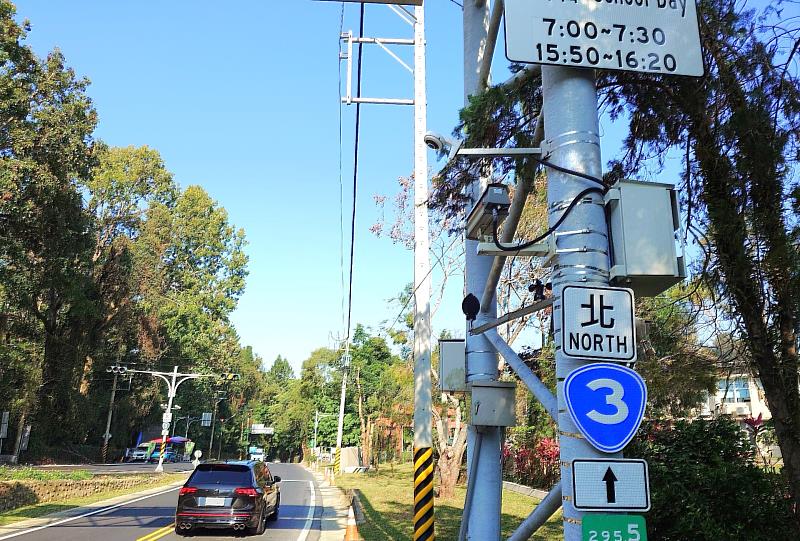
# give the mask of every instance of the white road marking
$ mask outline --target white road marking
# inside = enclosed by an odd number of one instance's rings
[[[309,509],[307,518],[303,528],[297,541],[306,541],[311,529],[313,522],[315,507],[316,492],[313,481],[299,480],[286,480],[282,479],[281,482],[307,482],[311,492]],[[1,537],[0,541],[2,541]]]
[[[174,491],[179,490],[181,486],[177,486],[167,490],[148,495],[111,506],[103,508],[79,515],[71,517],[47,524],[13,533],[0,537],[0,541],[31,533],[77,520],[83,518],[99,514],[153,497],[161,495]]]

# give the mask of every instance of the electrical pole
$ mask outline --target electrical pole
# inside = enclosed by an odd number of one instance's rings
[[[594,70],[546,66],[542,66],[542,76],[545,122],[545,137],[551,150],[549,161],[558,166],[600,178],[602,174],[598,117]],[[553,273],[554,315],[562,311],[562,288],[569,283],[607,286],[609,281],[608,254],[609,249],[603,196],[593,192],[584,199],[592,202],[577,205],[559,228],[565,231],[586,230],[584,235],[562,236],[559,240],[559,251],[554,266],[558,271]],[[589,444],[585,438],[576,436],[581,433],[564,407],[560,406],[558,423],[561,460],[561,479],[568,480],[572,478],[570,466],[575,458],[609,458],[620,457],[622,453],[602,453]],[[547,208],[553,208],[573,199],[580,191],[595,184],[576,176],[548,169]],[[572,482],[562,482],[564,529],[564,541],[579,541],[582,537],[580,520],[584,513],[576,510],[573,504]],[[573,370],[590,362],[567,358],[563,353],[560,332],[555,332],[556,378],[560,382]],[[564,404],[563,386],[559,384],[557,392],[558,404]],[[550,227],[561,213],[550,213]]]
[[[108,443],[111,437],[110,430],[114,404],[117,387],[118,375],[123,374],[127,372],[127,367],[120,366],[118,363],[106,369],[107,372],[113,373],[113,380],[105,431],[102,449],[102,462],[105,463],[107,459]]]
[[[219,396],[219,391],[217,391],[215,395],[211,424],[211,428],[209,448],[209,459],[212,455],[213,443],[215,431],[215,423],[218,411],[218,405],[220,401],[225,400],[226,396],[222,397]]]
[[[500,526],[502,487],[501,454],[503,431],[502,427],[477,427],[470,424],[468,431],[468,471],[474,471],[475,475],[467,481],[474,486],[474,494],[467,526],[468,539],[475,541],[496,541],[500,539]],[[469,0],[464,2],[463,15],[464,55],[464,104],[469,105],[469,96],[478,95],[482,90],[479,76],[481,63],[486,50],[489,22],[489,6],[487,0]],[[471,335],[468,328],[466,335],[466,378],[468,383],[479,381],[494,381],[498,379],[498,359],[491,344],[483,334]],[[465,293],[481,298],[491,270],[492,258],[477,255],[477,241],[465,239]],[[484,175],[468,187],[468,193],[473,207],[488,184]],[[482,315],[487,318],[496,318],[496,296],[492,295],[490,306],[481,306]],[[477,460],[476,470],[472,470],[472,462]]]
[[[414,376],[415,385],[414,400],[414,540],[433,540],[435,536],[434,523],[434,496],[433,489],[434,477],[432,437],[431,335],[430,302],[431,283],[429,245],[428,184],[427,148],[424,140],[427,129],[427,109],[424,6],[416,6],[414,13],[414,206]]]
[[[338,421],[336,447],[334,461],[334,472],[337,474],[341,473],[340,469],[341,465],[341,450],[343,435],[343,427],[344,413],[346,394],[346,386],[351,356],[349,352],[349,343],[345,344],[345,352],[342,357],[342,378],[340,402]]]

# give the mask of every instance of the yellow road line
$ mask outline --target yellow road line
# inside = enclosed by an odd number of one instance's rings
[[[174,530],[174,525],[172,523],[168,525],[148,534],[137,539],[136,541],[155,541],[164,537],[170,533]]]

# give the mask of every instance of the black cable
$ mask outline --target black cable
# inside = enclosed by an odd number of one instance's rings
[[[549,228],[546,232],[532,240],[513,246],[504,246],[498,240],[498,216],[496,210],[493,213],[493,238],[495,246],[502,251],[512,252],[516,252],[534,245],[547,237],[555,231],[563,222],[581,199],[590,193],[598,193],[603,195],[608,191],[595,187],[590,187],[585,189],[576,195],[553,226]]]
[[[610,186],[602,179],[588,174],[576,171],[554,164],[546,160],[538,158],[534,156],[529,156],[535,161],[541,165],[555,170],[569,175],[585,179],[593,182],[603,187],[607,191]]]
[[[348,303],[348,309],[346,335],[346,341],[349,341],[350,334],[352,307],[352,295],[354,260],[354,252],[356,217],[356,206],[358,167],[359,145],[360,121],[360,103],[356,102],[355,130],[354,159],[353,182],[353,204],[351,220],[351,238],[349,270]],[[362,72],[362,49],[363,45],[359,40],[358,53],[357,78],[357,90],[356,97],[361,98]],[[365,4],[361,3],[360,10],[359,39],[362,38],[364,33],[364,24]]]

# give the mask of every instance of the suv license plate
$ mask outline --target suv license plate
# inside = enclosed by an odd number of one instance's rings
[[[202,505],[207,506],[225,506],[225,498],[211,497],[206,497],[202,503]]]

